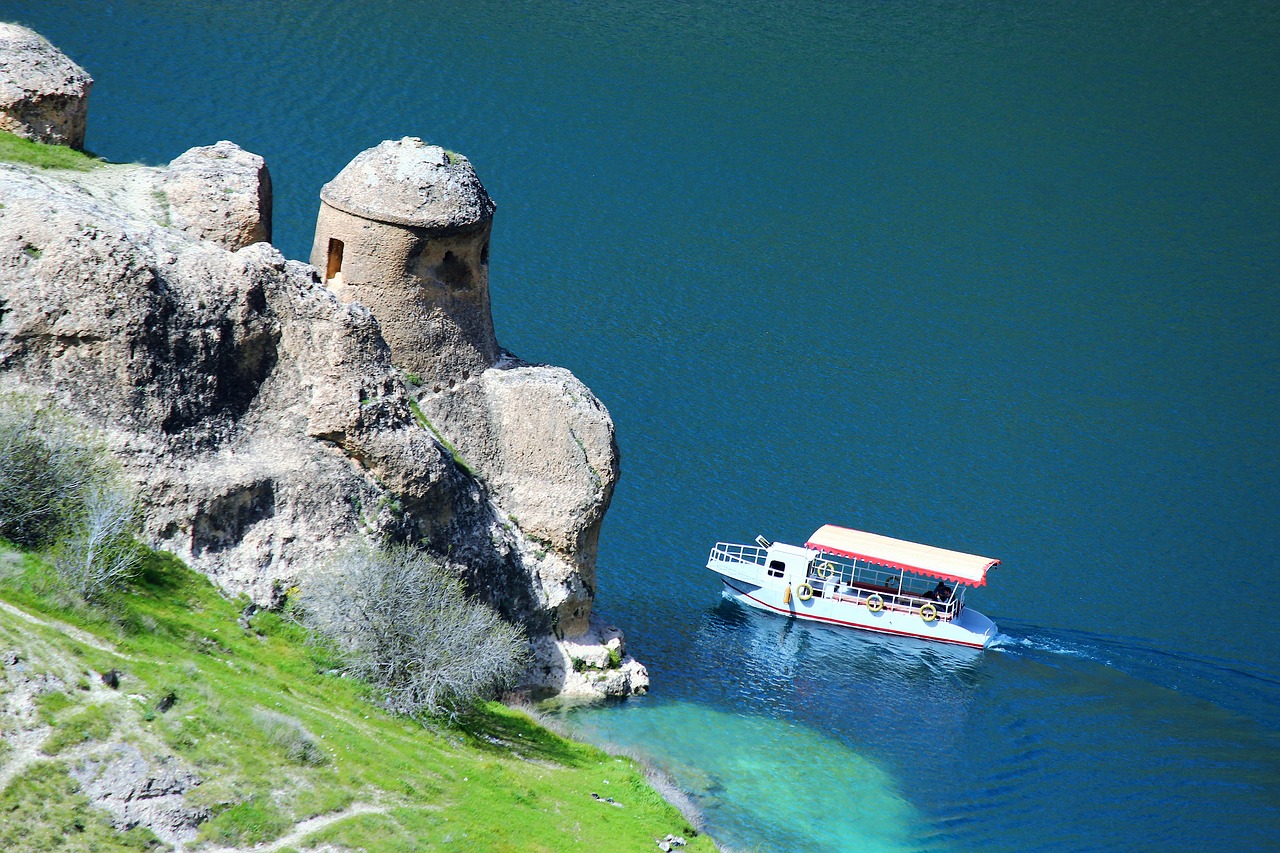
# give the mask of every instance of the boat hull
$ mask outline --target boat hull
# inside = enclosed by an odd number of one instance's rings
[[[729,596],[751,607],[789,617],[893,635],[906,636],[975,648],[986,648],[995,638],[998,632],[995,624],[985,616],[967,607],[954,619],[925,622],[917,611],[885,609],[874,612],[866,606],[865,599],[852,600],[814,597],[803,601],[793,594],[787,597],[785,584],[763,585],[717,571]]]

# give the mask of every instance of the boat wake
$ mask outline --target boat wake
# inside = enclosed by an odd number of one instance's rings
[[[1254,719],[1271,727],[1280,726],[1280,674],[1259,669],[1253,665],[1228,659],[1193,654],[1181,649],[1169,649],[1130,637],[1097,635],[1079,631],[1054,630],[1030,626],[1012,625],[1007,633],[1002,631],[988,648],[995,652],[1040,659],[1044,662],[1065,658],[1094,663],[1173,691],[1195,697]]]
[[[1015,636],[1000,632],[988,647],[989,650],[1015,652],[1020,649],[1030,650],[1091,660],[1108,666],[1112,665],[1110,660],[1099,654],[1100,649],[1072,643],[1062,639],[1048,636]]]

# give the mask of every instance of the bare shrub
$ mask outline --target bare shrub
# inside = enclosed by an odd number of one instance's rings
[[[299,720],[291,716],[264,709],[255,709],[252,714],[254,723],[273,745],[281,749],[287,758],[296,763],[319,766],[327,763],[329,759],[318,740]]]
[[[53,565],[62,583],[90,602],[97,600],[108,590],[122,587],[139,572],[143,551],[133,536],[138,527],[139,512],[131,492],[118,482],[91,484],[82,502],[82,507],[73,529],[58,545],[54,552]]]
[[[26,548],[41,548],[53,543],[52,560],[57,584],[84,601],[93,602],[109,589],[123,586],[139,569],[143,551],[133,536],[139,525],[139,513],[133,497],[103,444],[68,416],[30,396],[0,394],[0,535]]]
[[[346,549],[317,573],[304,589],[302,607],[306,623],[335,642],[351,673],[382,690],[388,710],[415,717],[447,716],[452,720],[471,709],[477,701],[495,696],[521,674],[527,662],[527,643],[520,629],[502,620],[489,606],[467,600],[460,581],[437,560],[407,545],[377,549],[365,545]]]
[[[109,479],[109,466],[105,451],[68,417],[30,397],[7,394],[0,396],[0,535],[20,545],[31,548],[44,546],[55,539],[80,514],[91,486]]]

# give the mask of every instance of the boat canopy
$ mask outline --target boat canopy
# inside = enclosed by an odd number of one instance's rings
[[[816,530],[805,545],[811,549],[857,559],[959,583],[977,586],[984,585],[987,571],[999,564],[999,560],[940,548],[827,524]]]

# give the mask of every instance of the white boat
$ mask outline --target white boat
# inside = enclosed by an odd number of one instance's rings
[[[965,589],[986,584],[986,573],[999,564],[997,560],[831,525],[823,525],[802,547],[769,541],[760,536],[754,545],[719,542],[713,547],[706,567],[719,575],[729,595],[749,606],[791,617],[984,649],[997,637],[997,626],[987,617],[965,605]]]

